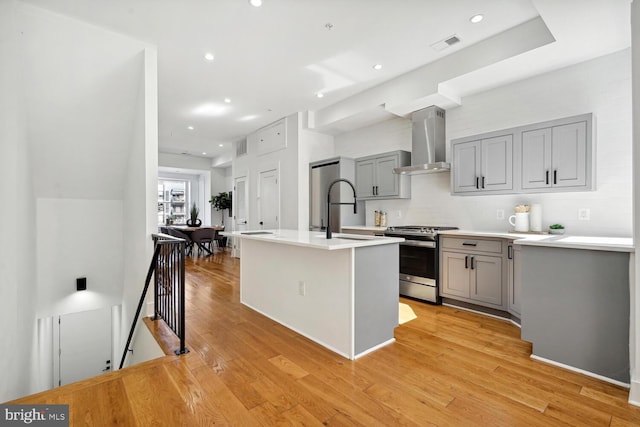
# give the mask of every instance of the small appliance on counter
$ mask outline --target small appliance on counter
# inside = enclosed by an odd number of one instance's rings
[[[441,304],[441,299],[439,293],[439,243],[438,232],[442,230],[455,230],[459,227],[417,226],[392,226],[387,228],[384,235],[390,237],[401,237],[406,240],[399,244],[400,261],[399,281],[400,295],[411,297],[435,304]]]

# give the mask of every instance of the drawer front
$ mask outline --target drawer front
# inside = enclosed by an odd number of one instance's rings
[[[500,254],[502,253],[502,241],[498,240],[492,240],[473,238],[462,238],[444,237],[442,240],[442,247],[445,249],[473,252],[484,252]]]

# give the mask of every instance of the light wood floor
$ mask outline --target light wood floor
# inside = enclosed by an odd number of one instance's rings
[[[617,426],[640,425],[640,409],[627,404],[627,390],[584,376],[531,360],[529,344],[519,339],[519,329],[508,323],[448,307],[428,305],[402,299],[414,309],[418,318],[396,328],[396,342],[356,361],[346,360],[239,304],[239,261],[226,254],[191,259],[188,265],[188,291],[187,344],[191,352],[183,356],[168,356],[130,368],[18,400],[16,403],[70,403],[72,425],[179,426],[231,425],[242,426],[264,425],[453,426],[541,426],[572,425]],[[175,346],[175,340],[159,322],[148,322],[165,348]]]

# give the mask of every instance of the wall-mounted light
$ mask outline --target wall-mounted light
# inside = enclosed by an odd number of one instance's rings
[[[249,0],[249,2],[252,6],[257,7],[258,7],[262,6],[263,2],[262,0]]]
[[[77,291],[83,291],[87,289],[87,281],[86,277],[76,278],[76,287]]]

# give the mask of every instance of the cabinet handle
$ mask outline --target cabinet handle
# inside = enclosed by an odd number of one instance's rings
[[[508,248],[508,259],[513,259],[513,249],[512,245],[509,245]]]
[[[546,170],[546,176],[545,181],[547,186],[549,183],[549,170]]]
[[[473,246],[473,247],[477,246],[477,243],[465,242],[463,242],[462,245],[465,246]]]
[[[468,267],[468,260],[469,256],[467,256],[469,255],[465,256],[465,269],[469,268]]]
[[[485,187],[485,178],[486,177],[482,176],[482,186],[481,186],[483,190]]]
[[[557,170],[554,170],[553,175],[553,183],[554,185],[557,184]]]
[[[376,195],[379,195],[378,188],[378,186],[375,186],[375,191]]]
[[[476,177],[476,189],[479,189],[479,177]]]
[[[263,225],[263,221],[261,221],[260,220],[259,225]]]
[[[470,267],[472,271],[474,268],[474,261],[475,257],[471,256],[470,257]]]

